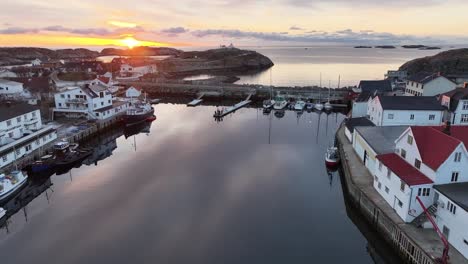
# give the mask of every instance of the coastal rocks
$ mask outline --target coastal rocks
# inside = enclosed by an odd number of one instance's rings
[[[464,74],[468,73],[468,49],[456,49],[442,52],[434,56],[425,57],[416,59],[408,62],[402,65],[398,70],[406,70],[410,76],[411,75],[420,72],[440,72],[444,74]]]
[[[132,49],[127,49],[107,48],[102,50],[100,54],[102,56],[176,56],[181,55],[182,51],[172,48],[162,47],[148,47],[143,46],[139,47],[135,47]]]
[[[34,59],[38,58],[42,60],[53,59],[62,59],[85,58],[96,58],[99,54],[98,52],[85,49],[66,49],[52,50],[43,48],[23,47],[13,47],[11,48],[0,48],[0,65],[15,65],[26,64],[30,63]]]
[[[158,67],[161,70],[176,76],[183,76],[197,74],[224,74],[228,73],[232,74],[253,72],[260,71],[267,69],[274,65],[270,59],[263,55],[254,51],[243,50],[234,48],[222,48],[204,51],[182,52],[178,57],[169,58],[159,62]]]

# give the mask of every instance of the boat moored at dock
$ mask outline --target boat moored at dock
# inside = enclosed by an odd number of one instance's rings
[[[132,104],[126,112],[123,117],[123,122],[124,122],[126,126],[134,125],[144,121],[153,116],[154,112],[154,108],[150,104],[145,101],[141,102],[137,102]]]
[[[12,195],[18,190],[27,182],[27,178],[28,178],[27,174],[21,171],[12,171],[11,173],[5,174],[0,174],[0,201],[7,199],[10,195]]]
[[[7,211],[1,207],[0,208],[0,219],[4,217],[5,216]]]
[[[339,155],[338,148],[336,147],[332,147],[328,148],[326,153],[325,156],[325,160],[326,166],[332,168],[338,165],[340,160]]]
[[[294,108],[294,110],[299,111],[303,111],[306,105],[306,103],[304,101],[300,100],[296,102]]]
[[[285,108],[288,104],[287,100],[283,96],[277,95],[274,100],[275,102],[274,106],[272,107],[276,110],[281,110]]]

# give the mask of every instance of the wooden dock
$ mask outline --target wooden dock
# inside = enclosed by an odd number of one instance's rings
[[[244,107],[252,102],[250,99],[252,95],[253,94],[249,94],[247,98],[245,100],[238,103],[233,106],[226,108],[224,108],[220,110],[216,110],[213,116],[216,118],[220,118],[225,116],[239,109]]]
[[[202,95],[201,93],[199,97],[198,95],[198,97],[187,104],[188,107],[194,107],[201,103],[203,101],[202,96],[203,98],[204,94],[203,92]]]

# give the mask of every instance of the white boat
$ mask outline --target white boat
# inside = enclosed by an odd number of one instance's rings
[[[283,96],[277,95],[275,98],[275,102],[274,106],[273,106],[275,110],[280,110],[284,109],[287,105],[288,104],[286,100]]]
[[[323,110],[324,106],[323,104],[319,102],[320,103],[316,103],[314,106],[316,110],[321,111]]]
[[[304,107],[305,109],[306,103],[304,101],[300,100],[296,102],[294,108],[294,110],[299,111],[303,111]]]
[[[326,153],[325,158],[326,165],[332,167],[338,165],[340,158],[339,160],[338,148],[336,147],[331,147],[329,148],[328,148]]]
[[[4,217],[5,216],[7,211],[1,207],[0,208],[0,219]]]
[[[27,175],[21,171],[14,171],[10,173],[6,175],[7,174],[0,174],[0,201],[6,199],[27,182]]]
[[[268,100],[264,100],[263,103],[263,107],[264,109],[268,109],[272,108],[275,104],[275,100],[270,99]]]
[[[333,107],[330,102],[326,102],[324,105],[324,109],[328,111],[331,110],[332,110]]]

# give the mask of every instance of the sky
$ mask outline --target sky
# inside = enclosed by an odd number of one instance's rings
[[[0,16],[0,46],[82,47],[121,46],[209,46],[233,43],[238,46],[247,45],[358,45],[445,44],[468,44],[468,0],[395,0],[391,1],[369,0],[207,0],[179,0],[175,1],[161,0],[86,0],[74,1],[52,0],[16,0],[14,1],[2,1]]]

